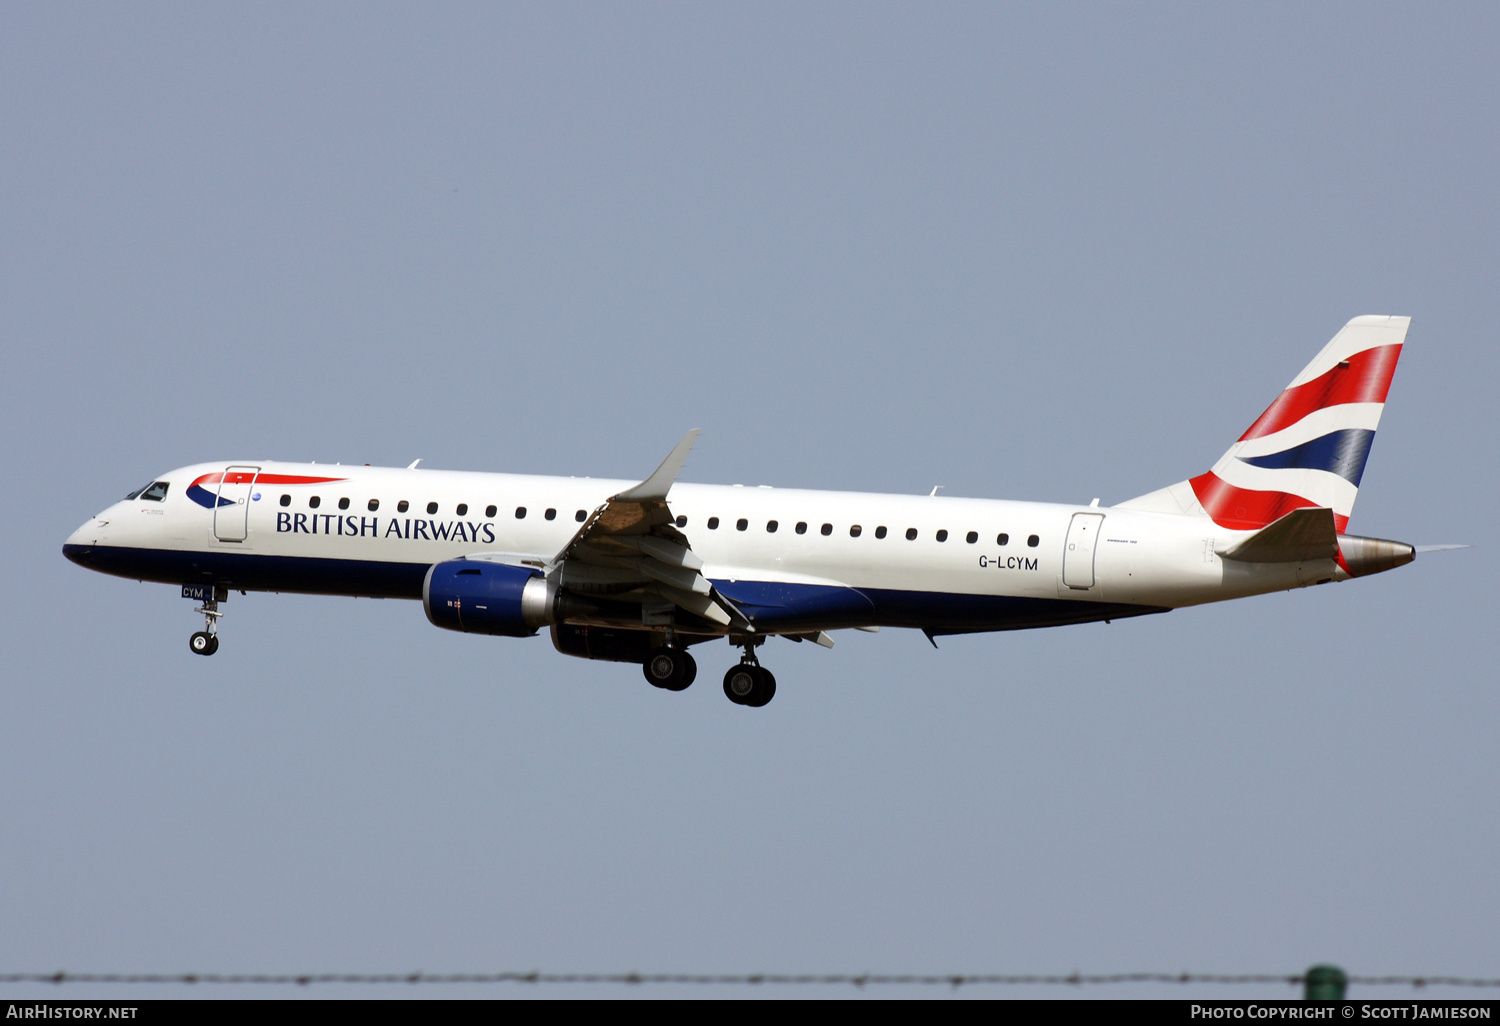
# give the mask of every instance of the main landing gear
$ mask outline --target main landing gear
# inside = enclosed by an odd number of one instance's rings
[[[755,655],[755,649],[764,638],[731,638],[732,643],[743,648],[744,653],[739,664],[730,668],[723,678],[724,694],[735,704],[761,708],[770,702],[776,691],[776,680],[772,673],[760,665]],[[669,633],[665,644],[652,650],[642,664],[643,674],[653,686],[671,691],[683,691],[693,683],[697,672],[696,661]]]
[[[761,639],[747,639],[742,642],[744,653],[740,663],[725,674],[723,685],[725,695],[732,703],[753,707],[763,707],[771,701],[776,691],[775,676],[759,664],[753,650]]]
[[[203,600],[203,605],[194,611],[205,615],[205,630],[192,633],[189,644],[191,651],[197,655],[212,656],[219,648],[219,640],[217,636],[217,619],[223,615],[218,608],[217,597],[211,597]]]
[[[695,661],[685,648],[668,645],[652,650],[643,664],[643,672],[646,678],[653,686],[671,691],[682,691],[689,687],[695,679],[697,670]]]

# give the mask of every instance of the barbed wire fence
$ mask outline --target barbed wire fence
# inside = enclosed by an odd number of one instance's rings
[[[155,985],[261,985],[306,987],[320,984],[421,985],[569,984],[727,986],[852,986],[858,988],[888,986],[943,986],[948,988],[1002,986],[1060,986],[1083,987],[1144,983],[1190,985],[1282,985],[1301,988],[1308,980],[1307,974],[1273,974],[1157,973],[1153,972],[1038,974],[813,973],[663,973],[629,972],[607,973],[520,971],[461,973],[102,973],[57,971],[0,973],[0,983]],[[1348,985],[1382,987],[1500,989],[1500,979],[1436,975],[1347,976]]]

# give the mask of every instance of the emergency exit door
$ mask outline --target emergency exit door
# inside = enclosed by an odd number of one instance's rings
[[[1063,563],[1063,583],[1069,588],[1081,590],[1092,588],[1095,583],[1094,563],[1097,543],[1105,515],[1090,513],[1078,513],[1073,516],[1067,535]]]
[[[218,488],[214,516],[214,533],[218,540],[228,542],[244,542],[248,535],[248,515],[250,499],[260,468],[251,466],[230,466],[223,472]]]

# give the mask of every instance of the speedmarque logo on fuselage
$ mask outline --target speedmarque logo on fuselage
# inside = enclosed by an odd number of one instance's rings
[[[346,478],[276,474],[258,474],[252,471],[234,471],[213,473],[202,475],[189,484],[186,490],[187,496],[202,507],[210,509],[237,504],[235,500],[221,495],[224,485],[304,485],[342,482]]]

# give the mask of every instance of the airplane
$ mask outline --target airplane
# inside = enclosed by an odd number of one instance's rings
[[[725,637],[742,654],[724,675],[723,691],[734,704],[762,708],[776,693],[776,679],[756,652],[772,636],[832,646],[830,630],[916,628],[929,638],[1105,621],[1377,574],[1413,561],[1419,550],[1409,544],[1345,533],[1369,451],[1409,326],[1409,317],[1361,316],[1351,319],[1207,472],[1111,507],[966,498],[693,484],[676,481],[699,432],[690,430],[650,477],[638,482],[418,469],[241,460],[196,464],[159,476],[81,525],[63,544],[64,557],[88,569],[132,579],[178,585],[206,622],[190,639],[191,652],[210,657],[219,647],[218,623],[230,590],[419,599],[431,624],[454,631],[523,638],[547,628],[558,652],[589,659],[638,663],[652,686],[681,692],[697,677],[691,646]]]

